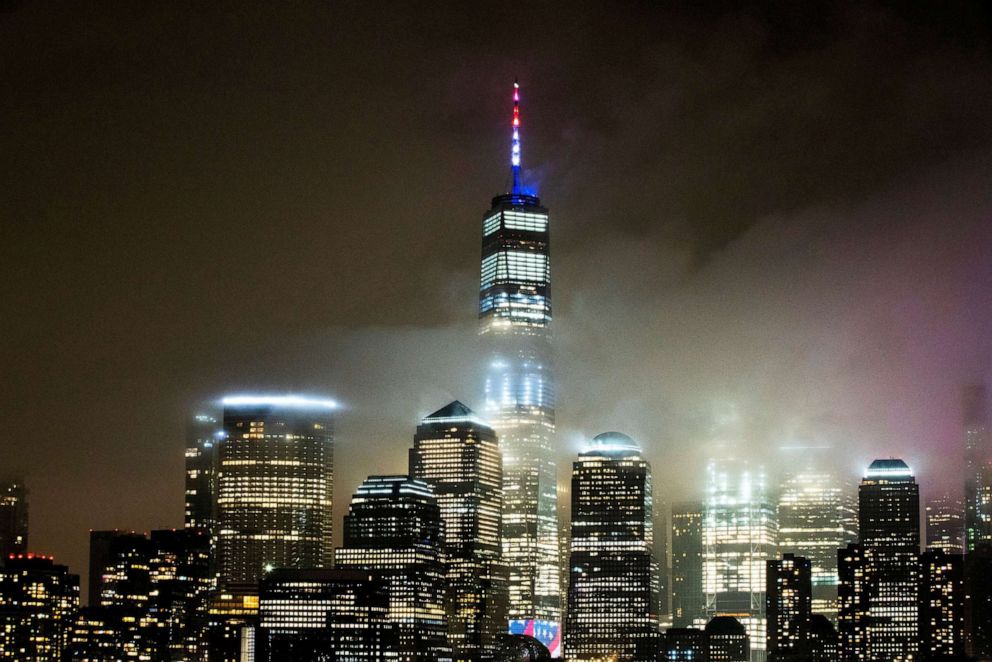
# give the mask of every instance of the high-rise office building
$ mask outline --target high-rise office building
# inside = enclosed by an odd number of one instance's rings
[[[874,662],[896,662],[917,659],[919,642],[919,571],[920,531],[919,488],[909,467],[900,459],[879,459],[871,463],[859,487],[859,522],[860,544],[852,550],[851,561],[840,559],[846,567],[842,573],[842,581],[861,583],[860,594],[850,587],[845,588],[846,607],[856,611],[845,615],[840,624],[849,631],[842,635],[843,642],[851,647],[844,652],[849,659],[864,659]]]
[[[710,662],[748,662],[753,656],[753,647],[750,643],[750,638],[743,623],[734,617],[727,615],[713,617],[706,625],[705,632],[707,636],[709,649],[708,658]]]
[[[666,630],[662,636],[658,659],[665,662],[708,662],[709,650],[709,642],[706,633],[702,628],[675,627]]]
[[[400,662],[438,662],[451,659],[447,638],[447,621],[445,613],[445,591],[443,529],[440,510],[430,484],[404,476],[369,476],[356,491],[344,520],[344,544],[335,554],[336,568],[371,572],[386,581],[389,597],[388,620],[394,624],[398,642],[397,650]]]
[[[572,505],[570,575],[565,643],[566,658],[575,661],[609,659],[624,661],[653,659],[653,649],[657,644],[657,608],[653,583],[653,492],[650,467],[633,438],[617,432],[608,432],[596,436],[573,464],[571,495]]]
[[[868,566],[866,557],[862,544],[852,543],[838,550],[838,639],[841,659],[847,662],[862,662],[867,659],[867,649],[869,614],[868,599]]]
[[[750,469],[745,462],[729,459],[714,460],[709,464],[702,526],[704,551],[703,580],[705,603],[704,609],[707,617],[734,616],[747,630],[754,660],[760,662],[765,658],[766,624],[764,615],[766,561],[775,557],[778,530],[775,505],[768,494],[764,473]]]
[[[160,638],[163,647],[167,648],[170,659],[198,659],[205,651],[205,630],[209,596],[215,585],[211,555],[211,537],[204,528],[152,530],[149,535],[150,550],[149,575],[153,591],[151,613],[162,632]]]
[[[222,429],[215,415],[200,413],[194,415],[187,425],[187,434],[185,452],[185,507],[184,520],[186,528],[202,528],[213,534],[215,521],[216,487],[217,470],[216,463],[216,452]]]
[[[779,535],[778,540],[778,553],[789,553],[809,559],[812,565],[813,613],[820,613],[835,621],[837,614],[837,550],[857,539],[857,511],[853,494],[843,488],[835,476],[827,472],[806,468],[790,476],[782,485],[778,506]]]
[[[8,558],[5,566],[0,568],[0,660],[60,660],[66,650],[72,625],[79,607],[79,576],[70,574],[66,566],[54,564],[53,558],[20,553]]]
[[[964,557],[958,554],[948,554],[938,549],[932,549],[920,555],[920,605],[919,628],[920,637],[919,656],[924,660],[958,656],[963,656],[965,652],[964,632],[965,614]]]
[[[988,395],[984,384],[967,386],[964,393],[963,410],[965,476],[965,518],[966,546],[969,551],[981,544],[992,543],[992,430],[990,426],[988,407]]]
[[[515,83],[512,125],[511,173],[513,181],[509,192],[494,198],[483,219],[479,316],[481,337],[488,362],[485,383],[485,415],[498,434],[503,458],[504,507],[502,541],[504,559],[510,571],[509,595],[511,631],[536,627],[557,629],[561,619],[555,454],[555,386],[552,361],[549,212],[523,184],[521,174],[519,88]]]
[[[0,565],[12,554],[23,554],[27,552],[28,540],[28,492],[22,479],[15,479],[0,483]]]
[[[812,562],[808,559],[785,553],[780,560],[768,560],[766,571],[766,594],[767,650],[770,656],[777,654],[808,654],[809,632],[812,610]]]
[[[701,502],[683,502],[672,505],[671,526],[671,554],[672,558],[671,581],[671,597],[673,625],[678,628],[686,628],[702,618],[704,613],[705,597],[703,591],[703,537],[702,530],[703,506]]]
[[[444,542],[448,590],[447,613],[449,640],[455,661],[475,661],[488,658],[494,649],[497,635],[506,630],[506,570],[501,561],[500,528],[502,505],[502,463],[496,434],[491,427],[461,402],[455,401],[423,419],[417,428],[410,456],[410,477],[432,486],[444,526]]]
[[[330,565],[332,556],[333,434],[333,412],[336,406],[332,401],[294,396],[231,396],[223,399],[223,436],[218,447],[217,504],[217,549],[219,578],[222,590],[252,592],[265,571],[275,568],[317,568]]]
[[[398,660],[397,641],[394,624],[389,619],[389,596],[387,581],[371,573],[352,570],[328,569],[277,569],[263,576],[260,584],[258,632],[254,639],[254,656],[240,658],[265,662],[280,662],[287,660],[310,662],[380,662]]]
[[[926,546],[930,549],[938,549],[948,554],[964,554],[965,545],[964,506],[963,501],[951,497],[946,494],[927,503],[926,510]]]
[[[840,658],[840,649],[838,633],[832,622],[823,615],[814,613],[811,617],[810,622],[807,654],[809,662],[838,662]]]

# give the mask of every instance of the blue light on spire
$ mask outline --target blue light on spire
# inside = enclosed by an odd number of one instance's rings
[[[513,180],[512,194],[522,194],[522,189],[520,173],[521,163],[521,157],[520,136],[519,131],[520,127],[519,104],[519,84],[515,79],[513,98],[514,104],[513,108],[512,129],[511,164]]]

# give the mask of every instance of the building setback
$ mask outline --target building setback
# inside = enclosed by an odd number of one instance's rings
[[[657,643],[657,608],[653,576],[653,492],[650,466],[642,456],[638,445],[629,436],[616,432],[608,432],[596,436],[573,464],[571,495],[572,509],[570,572],[565,647],[566,659],[578,661],[608,659],[627,661],[652,660]]]

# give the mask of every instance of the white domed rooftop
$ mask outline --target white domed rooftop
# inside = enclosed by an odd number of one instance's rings
[[[630,453],[639,453],[641,450],[637,442],[627,435],[616,431],[608,431],[595,436],[587,446],[586,452],[595,453],[615,454]]]

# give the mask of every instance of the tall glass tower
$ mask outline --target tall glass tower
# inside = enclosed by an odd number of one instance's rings
[[[568,660],[589,661],[612,659],[636,661],[654,659],[657,633],[657,609],[654,579],[656,572],[653,556],[653,494],[650,465],[643,457],[637,443],[624,433],[606,432],[595,437],[573,463],[572,486],[572,519],[569,596],[565,648]]]
[[[224,435],[219,446],[217,488],[217,549],[220,586],[225,592],[256,591],[259,579],[274,568],[318,568],[332,565],[333,413],[336,405],[332,401],[294,396],[230,396],[223,399],[224,417]]]
[[[746,628],[750,639],[752,662],[763,662],[765,658],[766,623],[765,616],[766,562],[775,557],[778,529],[775,505],[768,494],[764,473],[750,469],[747,463],[729,458],[722,458],[709,463],[702,524],[703,540],[703,587],[705,598],[704,610],[707,617],[731,616],[738,619]]]
[[[972,551],[979,545],[992,542],[992,433],[990,429],[987,402],[987,392],[984,385],[974,385],[966,388],[964,397],[965,487],[965,515],[966,547],[967,551]]]
[[[512,127],[511,169],[512,185],[511,192],[495,197],[483,220],[480,296],[480,332],[488,359],[485,384],[485,415],[498,435],[503,459],[503,482],[504,500],[502,538],[503,560],[510,569],[509,598],[511,632],[524,632],[558,628],[561,618],[555,457],[555,394],[551,350],[551,310],[549,244],[549,215],[536,196],[526,190],[521,181],[519,87],[515,82]]]
[[[841,482],[831,473],[807,467],[790,476],[781,487],[778,505],[779,537],[777,550],[781,553],[790,553],[807,558],[812,563],[812,611],[835,621],[837,617],[837,586],[839,582],[837,570],[837,550],[857,540],[857,508],[853,495],[841,487]]]

